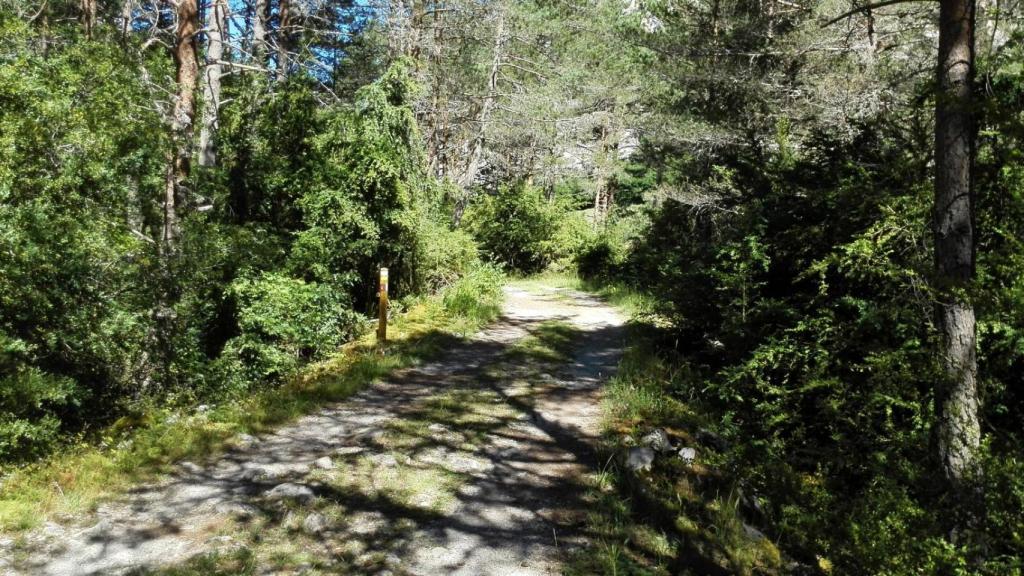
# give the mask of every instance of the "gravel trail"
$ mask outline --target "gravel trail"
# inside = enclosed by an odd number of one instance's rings
[[[16,553],[0,548],[0,574],[62,576],[125,574],[154,574],[214,552],[253,550],[248,570],[253,574],[530,575],[557,574],[565,554],[587,543],[582,527],[587,508],[580,477],[595,467],[593,446],[599,429],[601,385],[617,366],[623,345],[623,319],[611,306],[588,294],[553,287],[508,287],[502,318],[431,363],[400,371],[348,399],[259,438],[251,438],[207,466],[184,462],[163,482],[138,489],[100,507],[94,515],[67,525],[49,523],[25,536]],[[552,324],[571,329],[572,351],[568,362],[542,362],[509,353],[525,338]]]

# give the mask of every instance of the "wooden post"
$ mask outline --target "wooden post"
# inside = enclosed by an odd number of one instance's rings
[[[382,267],[380,270],[378,289],[379,305],[379,312],[377,336],[379,343],[385,343],[387,338],[387,314],[389,301],[388,298],[388,268]]]

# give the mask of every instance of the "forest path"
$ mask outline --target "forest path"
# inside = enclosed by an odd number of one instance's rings
[[[557,573],[564,555],[586,543],[581,529],[588,505],[581,477],[595,466],[593,446],[599,429],[601,383],[618,365],[623,343],[623,319],[610,306],[588,294],[540,285],[508,286],[503,314],[497,322],[432,362],[396,373],[340,404],[331,406],[261,438],[251,438],[206,467],[184,462],[164,481],[102,506],[86,525],[66,526],[50,523],[25,538],[7,573],[51,575],[137,574],[224,574],[535,575]]]

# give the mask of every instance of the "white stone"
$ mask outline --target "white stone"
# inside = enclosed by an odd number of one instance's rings
[[[653,430],[641,439],[641,444],[645,445],[658,452],[666,452],[672,450],[671,442],[665,430],[659,428]]]
[[[380,454],[372,457],[371,459],[374,463],[379,466],[389,467],[393,467],[397,465],[397,460],[393,455],[387,454]]]
[[[319,534],[326,530],[328,526],[328,520],[320,513],[315,512],[308,515],[303,522],[303,530],[309,534]]]
[[[289,483],[285,483],[276,486],[264,493],[267,499],[274,500],[295,500],[300,502],[307,503],[311,501],[315,498],[315,494],[311,488],[303,484]]]
[[[654,450],[648,447],[634,447],[627,450],[625,461],[625,466],[630,470],[636,472],[646,470],[650,470],[655,458],[655,454]]]

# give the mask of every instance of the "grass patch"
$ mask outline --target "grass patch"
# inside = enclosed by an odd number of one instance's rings
[[[442,514],[450,512],[455,504],[455,492],[463,482],[461,475],[444,469],[437,465],[425,465],[405,458],[398,452],[359,457],[345,468],[343,473],[330,480],[331,485],[343,493],[357,493],[362,498],[375,501],[387,501],[392,506],[399,506],[409,510],[417,510],[427,513]]]
[[[394,370],[416,364],[458,343],[459,335],[470,334],[497,316],[500,309],[501,285],[492,273],[467,278],[468,287],[460,282],[443,295],[417,301],[391,323],[387,348],[380,348],[370,333],[342,347],[331,359],[308,367],[283,386],[259,392],[239,401],[226,403],[200,414],[179,414],[164,410],[152,410],[127,422],[124,418],[112,427],[100,443],[74,445],[44,460],[8,473],[0,489],[0,532],[16,532],[29,529],[48,519],[67,520],[92,510],[100,500],[114,496],[141,482],[153,480],[179,460],[212,458],[230,446],[240,433],[257,433],[287,423],[326,403],[339,401]],[[453,291],[461,295],[453,301],[450,296]],[[471,305],[469,293],[477,303]]]
[[[660,325],[663,321],[653,313],[654,298],[625,284],[619,283],[605,283],[584,279],[573,271],[559,272],[549,271],[541,274],[515,280],[512,285],[530,291],[540,291],[546,288],[581,291],[596,295],[618,308],[637,321]]]
[[[133,571],[129,572],[129,576],[250,576],[256,573],[257,564],[254,556],[247,548],[227,553],[215,553],[194,558],[182,565],[165,569]]]
[[[511,362],[526,360],[537,362],[546,362],[554,364],[566,362],[570,359],[580,332],[578,328],[567,322],[556,320],[547,320],[530,330],[530,334],[515,343],[506,355],[507,360]]]

